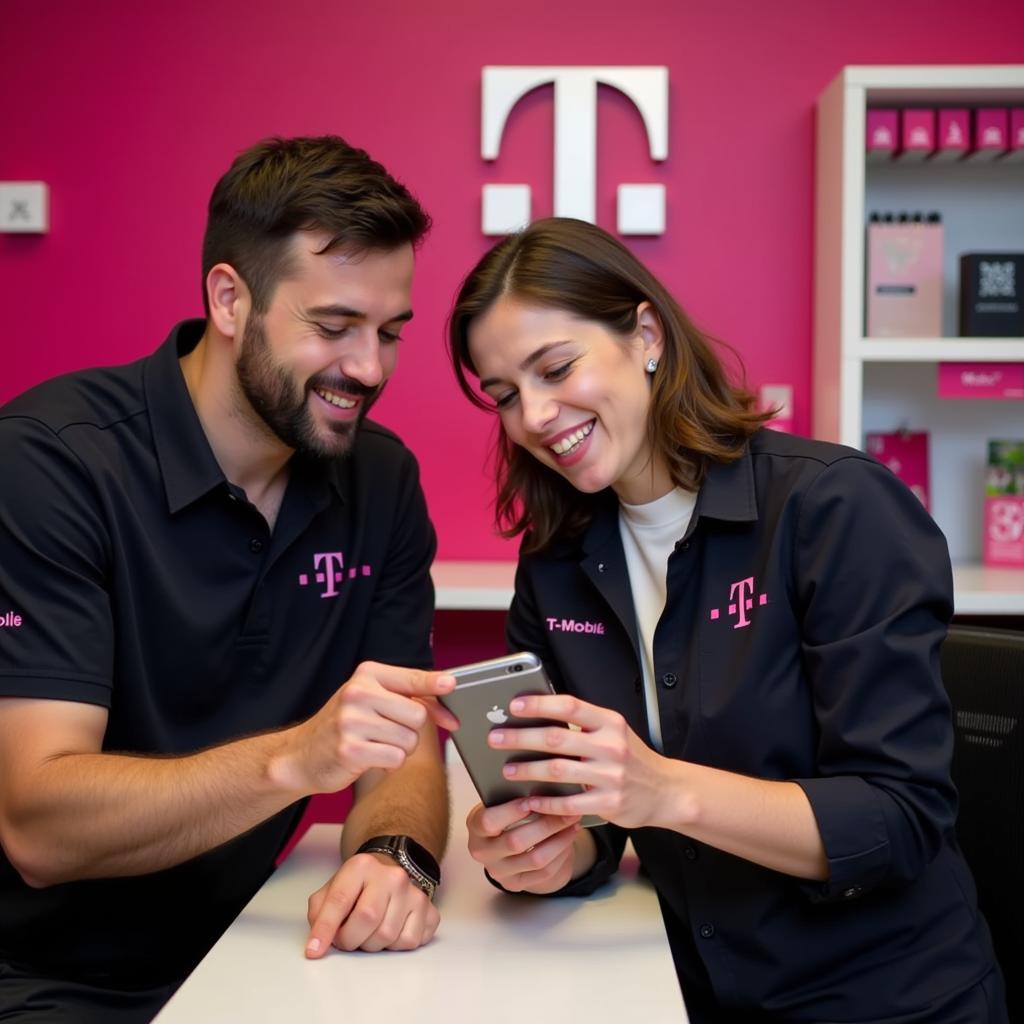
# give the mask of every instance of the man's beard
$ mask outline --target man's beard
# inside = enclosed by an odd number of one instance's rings
[[[351,449],[357,429],[383,389],[383,382],[378,388],[370,388],[355,381],[335,375],[319,374],[309,379],[301,390],[284,367],[274,362],[260,315],[251,314],[245,325],[237,368],[237,377],[242,393],[268,430],[285,445],[306,458],[326,460],[347,454]],[[316,386],[362,399],[357,419],[349,422],[327,421],[323,428],[318,426],[310,406],[310,393]]]

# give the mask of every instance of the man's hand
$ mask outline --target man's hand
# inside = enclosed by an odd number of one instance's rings
[[[331,945],[349,951],[360,949],[374,953],[383,949],[412,950],[430,941],[438,927],[440,915],[423,891],[412,882],[407,872],[390,857],[384,854],[364,853],[351,856],[326,884],[309,897],[308,918],[311,929],[306,948],[306,957],[313,959],[322,957]]]
[[[292,729],[286,749],[275,770],[285,782],[303,794],[341,791],[370,769],[392,771],[401,767],[419,743],[419,731],[429,718],[445,729],[455,727],[458,721],[435,701],[436,695],[450,692],[456,683],[452,675],[367,662],[360,665],[354,674],[314,716]]]
[[[489,808],[477,804],[467,818],[470,854],[482,865],[493,880],[509,891],[543,894],[557,891],[592,865],[596,851],[589,836],[580,832],[580,816],[558,816],[542,814],[522,825],[516,823],[531,815],[526,800],[517,800]]]

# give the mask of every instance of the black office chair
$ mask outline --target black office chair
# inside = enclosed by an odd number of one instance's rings
[[[976,881],[980,907],[987,919],[1005,979],[1011,1021],[1024,1022],[1024,987],[1019,976],[1024,965],[1024,736],[1024,634],[1007,630],[953,626],[941,651],[942,676],[953,705],[955,740],[952,775],[961,797],[956,835]]]

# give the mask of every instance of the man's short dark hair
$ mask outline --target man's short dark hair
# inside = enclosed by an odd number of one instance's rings
[[[409,191],[366,153],[334,135],[308,138],[269,138],[242,152],[214,188],[210,201],[202,254],[203,300],[208,317],[210,312],[205,282],[210,269],[221,261],[230,265],[242,276],[251,293],[254,312],[265,312],[278,282],[289,273],[289,241],[300,230],[324,230],[332,236],[320,252],[339,249],[390,251],[406,243],[416,245],[430,228],[430,218]]]

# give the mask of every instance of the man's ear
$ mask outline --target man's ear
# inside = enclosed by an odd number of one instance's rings
[[[210,312],[210,319],[219,333],[233,340],[240,337],[251,303],[249,290],[239,274],[229,263],[218,263],[209,270],[206,279],[206,289]]]
[[[650,301],[644,301],[637,306],[637,331],[640,335],[643,347],[643,356],[644,362],[652,358],[660,361],[664,350],[665,334],[663,325],[659,313]]]

